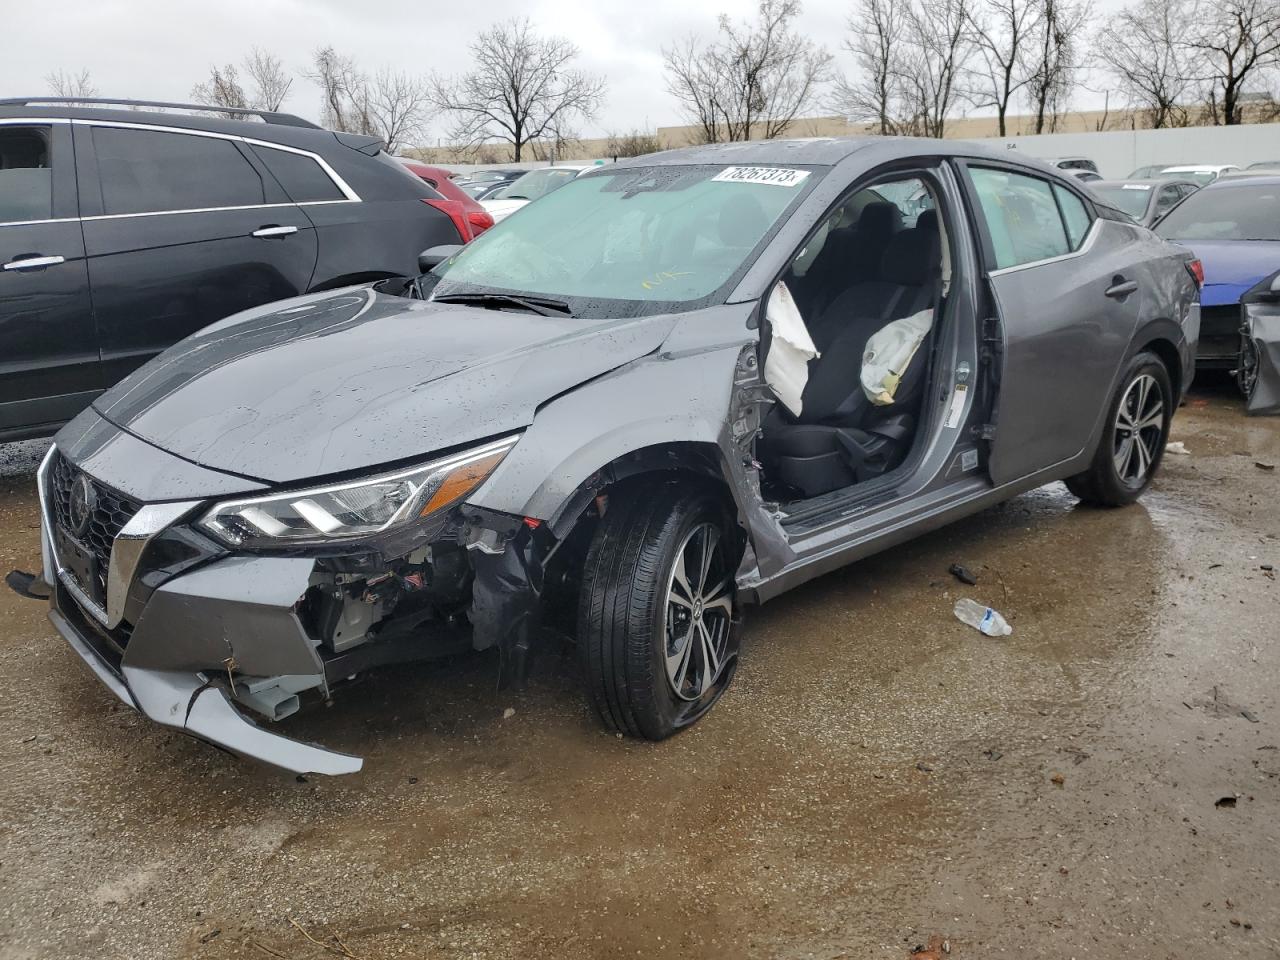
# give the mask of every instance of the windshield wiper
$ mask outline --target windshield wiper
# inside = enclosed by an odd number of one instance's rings
[[[509,304],[519,306],[543,316],[573,316],[571,309],[564,301],[549,298],[492,292],[462,293],[449,294],[433,297],[434,302],[473,304]]]
[[[531,198],[523,195],[508,195],[510,196],[505,196],[499,199],[522,199],[527,200]]]

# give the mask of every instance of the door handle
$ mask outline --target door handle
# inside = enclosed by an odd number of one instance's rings
[[[1138,290],[1138,285],[1137,281],[1126,281],[1122,276],[1118,275],[1113,277],[1112,286],[1106,289],[1105,295],[1111,298],[1121,300],[1125,298]]]
[[[252,236],[258,238],[282,238],[289,235],[295,234],[298,230],[297,226],[266,225],[252,232]]]
[[[6,271],[37,270],[64,263],[66,258],[59,256],[26,255],[3,264],[0,269]]]

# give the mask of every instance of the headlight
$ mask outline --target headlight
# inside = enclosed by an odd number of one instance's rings
[[[397,526],[410,524],[460,500],[487,478],[519,439],[513,436],[415,468],[353,482],[218,503],[201,518],[198,525],[228,545],[239,547],[264,547],[329,543],[335,540],[372,536]]]

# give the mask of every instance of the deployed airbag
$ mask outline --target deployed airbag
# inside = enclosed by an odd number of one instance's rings
[[[772,337],[765,363],[764,376],[768,386],[792,415],[799,417],[802,411],[802,395],[808,379],[808,362],[820,355],[815,346],[792,296],[784,281],[774,287],[767,304],[766,317]]]
[[[868,339],[864,352],[861,373],[861,384],[866,397],[875,405],[886,406],[894,402],[896,392],[911,361],[932,328],[934,310],[927,308],[910,316],[888,323]]]

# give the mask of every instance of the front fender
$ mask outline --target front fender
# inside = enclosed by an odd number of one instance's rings
[[[618,458],[635,451],[668,443],[699,443],[717,446],[727,464],[732,462],[726,421],[734,384],[734,372],[741,344],[678,357],[665,352],[640,359],[555,400],[541,409],[516,446],[470,502],[482,508],[555,522],[574,493],[593,475]]]

